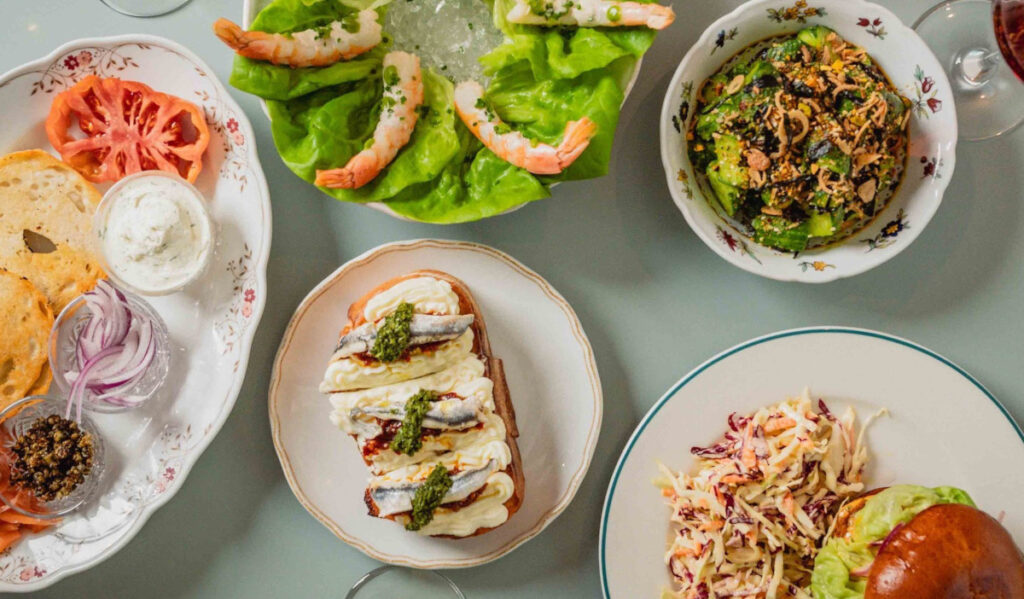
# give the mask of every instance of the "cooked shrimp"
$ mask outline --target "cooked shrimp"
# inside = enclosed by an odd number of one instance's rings
[[[541,0],[538,6],[535,0],[516,0],[516,4],[507,15],[507,20],[512,23],[528,25],[535,25],[595,27],[619,27],[644,26],[658,30],[668,27],[675,19],[673,8],[653,3],[644,3],[628,1],[600,0]]]
[[[560,173],[571,165],[587,147],[597,130],[597,125],[587,117],[569,122],[566,126],[562,141],[557,147],[532,141],[517,131],[513,131],[495,115],[483,100],[484,91],[481,85],[473,81],[464,81],[457,86],[454,93],[456,110],[462,120],[474,135],[489,149],[505,161],[536,174],[551,175]]]
[[[335,21],[323,27],[284,34],[270,33],[255,30],[247,31],[228,19],[221,18],[215,22],[213,28],[216,35],[240,55],[251,59],[268,61],[274,64],[296,67],[325,66],[343,60],[347,60],[371,50],[382,41],[382,29],[376,11],[368,9],[359,12],[354,20]]]
[[[354,189],[363,186],[376,177],[395,157],[401,148],[407,144],[414,130],[418,117],[418,108],[423,103],[424,91],[419,58],[415,55],[398,51],[388,53],[383,60],[383,75],[384,89],[380,117],[373,134],[371,145],[357,154],[342,168],[317,171],[316,185],[332,188]]]

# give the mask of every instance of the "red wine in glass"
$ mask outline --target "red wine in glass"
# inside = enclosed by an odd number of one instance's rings
[[[1024,122],[1024,0],[943,0],[919,17],[913,27],[930,48],[949,76],[950,91],[955,102],[960,139],[974,141],[992,138],[1011,132]]]
[[[1024,0],[994,0],[993,5],[993,14],[996,38],[1005,60],[1018,77],[1024,80]]]

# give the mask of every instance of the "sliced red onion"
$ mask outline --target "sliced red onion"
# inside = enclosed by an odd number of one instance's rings
[[[123,293],[106,281],[100,281],[94,289],[83,296],[87,313],[82,324],[76,327],[75,352],[78,368],[59,374],[71,385],[65,417],[70,417],[72,406],[77,404],[76,414],[80,419],[82,403],[88,393],[91,401],[102,402],[112,406],[127,407],[137,405],[143,398],[128,393],[145,374],[155,358],[158,349],[154,323],[144,314],[134,310]]]

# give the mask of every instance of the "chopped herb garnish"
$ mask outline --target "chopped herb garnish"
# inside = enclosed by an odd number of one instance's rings
[[[409,303],[401,303],[393,313],[386,316],[379,330],[370,353],[373,357],[383,362],[392,362],[400,358],[408,347],[410,338],[410,327],[413,314],[413,305]]]
[[[397,453],[412,456],[422,448],[422,423],[433,402],[438,401],[438,393],[422,389],[405,403],[405,414],[401,426],[390,442],[390,448]]]
[[[384,69],[383,74],[383,79],[386,86],[396,86],[400,81],[400,77],[397,69],[394,65],[390,65]]]
[[[443,499],[454,483],[446,468],[439,463],[431,472],[428,477],[415,493],[412,502],[413,507],[410,522],[405,525],[406,529],[412,531],[418,531],[433,520],[434,512],[440,505]]]

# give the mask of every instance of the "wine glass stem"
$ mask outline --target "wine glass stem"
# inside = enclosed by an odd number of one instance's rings
[[[999,51],[981,47],[974,47],[961,50],[954,59],[953,68],[953,76],[968,87],[981,87],[990,81],[1000,66],[1001,57]]]

